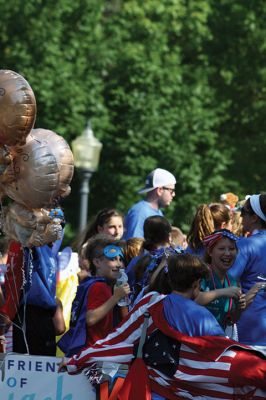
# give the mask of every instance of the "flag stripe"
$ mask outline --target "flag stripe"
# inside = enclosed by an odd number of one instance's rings
[[[144,317],[144,313],[148,310],[150,314],[148,335],[158,329],[168,336],[181,343],[180,350],[179,364],[172,379],[149,365],[148,371],[151,382],[152,390],[166,398],[175,400],[192,399],[206,400],[261,399],[266,398],[266,379],[262,380],[262,376],[266,377],[266,361],[254,355],[250,356],[249,347],[240,345],[228,339],[220,337],[189,337],[173,330],[164,319],[162,300],[165,296],[159,296],[152,304],[148,304],[152,295],[148,294],[130,312],[125,322],[119,326],[109,335],[104,339],[97,342],[93,347],[85,349],[79,354],[71,358],[67,366],[69,373],[75,373],[79,370],[88,366],[93,362],[111,361],[130,364],[133,359],[133,345],[140,338]],[[253,360],[258,358],[260,372],[260,379],[256,378],[248,369],[249,359]],[[235,382],[243,382],[244,376],[244,383],[237,388]]]

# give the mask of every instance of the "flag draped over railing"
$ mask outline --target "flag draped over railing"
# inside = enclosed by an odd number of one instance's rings
[[[148,309],[150,316],[146,343],[144,349],[143,358],[147,367],[151,390],[168,399],[221,399],[226,400],[247,399],[266,399],[266,358],[248,347],[223,337],[206,336],[198,337],[191,337],[178,332],[169,326],[163,314],[163,304],[162,300],[164,296],[160,295],[150,304],[151,293],[143,298],[132,310],[124,321],[111,333],[105,339],[97,341],[93,347],[86,348],[80,353],[69,360],[67,368],[69,373],[76,373],[96,362],[109,362],[130,364],[134,358],[136,345],[140,337],[145,313]],[[179,359],[173,372],[169,374],[169,369],[165,369],[163,360],[169,350],[165,346],[158,342],[159,350],[157,360],[150,356],[157,345],[153,339],[151,347],[149,343],[154,334],[158,330],[171,339],[170,345],[178,345]],[[129,399],[131,395],[123,396],[123,400]]]

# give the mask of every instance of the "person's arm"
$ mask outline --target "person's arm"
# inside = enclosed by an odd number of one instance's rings
[[[126,283],[122,285],[115,288],[114,291],[113,295],[104,303],[98,307],[94,309],[91,309],[87,310],[86,317],[86,323],[88,327],[95,325],[107,315],[109,311],[111,311],[118,302],[120,299],[124,297],[130,293],[130,289],[129,285]]]
[[[60,335],[64,333],[66,329],[65,321],[64,318],[63,313],[63,309],[62,302],[59,300],[61,299],[56,298],[56,301],[57,305],[55,313],[53,317],[53,322],[55,330],[55,334],[58,335]]]
[[[204,306],[208,304],[214,300],[219,298],[222,297],[236,298],[238,299],[241,294],[241,290],[240,288],[235,286],[232,286],[227,288],[215,289],[210,291],[200,292],[195,301],[199,304]]]
[[[255,297],[259,291],[259,290],[263,289],[265,284],[261,283],[255,283],[251,288],[246,294],[246,306],[248,307],[253,301]]]
[[[2,289],[1,284],[0,286],[0,307],[2,307],[4,305],[5,301],[4,295]]]

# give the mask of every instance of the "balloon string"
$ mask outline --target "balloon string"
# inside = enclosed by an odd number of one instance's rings
[[[14,284],[15,288],[15,290],[16,300],[15,300],[12,288],[11,289],[11,284],[9,279],[7,277],[7,280],[12,298],[13,304],[14,304],[16,313],[20,326],[16,324],[13,321],[10,323],[22,331],[23,337],[27,352],[28,355],[29,353],[29,348],[26,336],[26,298],[27,298],[25,290],[25,286],[27,282],[26,277],[24,265],[25,265],[25,254],[23,250],[23,255],[22,272],[23,276],[22,289],[23,296],[22,294],[22,299],[24,299],[23,314],[23,321],[22,321],[19,313],[17,304],[19,304],[19,295],[17,290],[17,286],[18,285]],[[32,261],[32,251],[30,251],[30,256],[28,260],[29,274],[29,279],[30,285],[32,282],[32,266],[33,268]],[[15,282],[14,266],[14,257],[11,257],[11,269],[13,280],[13,282]],[[6,316],[0,313],[0,315],[6,317]]]
[[[15,323],[16,322],[11,321],[11,325],[16,327],[17,328],[22,331],[23,336],[26,348],[27,349],[27,353],[25,354],[29,355],[29,348],[27,340],[25,333],[25,332],[22,327]],[[1,313],[0,312],[0,316],[6,318],[6,315]]]
[[[27,294],[25,290],[25,287],[27,283],[31,286],[32,282],[33,262],[32,264],[33,256],[32,251],[33,250],[29,249],[29,256],[25,261],[25,252],[23,248],[23,266],[25,266],[24,271],[24,276],[25,280],[23,283],[22,290],[23,294],[22,298],[24,302],[23,309],[23,320],[21,328],[23,335],[25,345],[27,350],[27,354],[29,354],[29,348],[26,336],[27,327],[26,324],[26,314],[27,298]],[[28,275],[28,281],[26,278],[26,274],[25,270],[27,271]],[[26,264],[27,261],[27,266]]]
[[[14,272],[14,256],[12,256],[11,259],[10,267],[14,284],[14,289],[16,290],[11,290],[13,289],[9,278],[7,274],[6,275],[6,279],[9,289],[11,295],[12,301],[15,307],[15,309],[20,325],[22,325],[22,322],[19,313],[18,314],[19,295]],[[29,349],[26,337],[26,331],[24,331],[22,327],[11,321],[11,325],[12,325],[23,331],[22,332],[28,355],[29,353]],[[2,201],[0,201],[0,224],[1,229],[3,228],[4,224],[4,210]],[[0,313],[2,317],[6,318],[6,315]],[[3,257],[1,252],[1,261],[3,261]],[[24,252],[23,254],[23,266],[24,264]],[[14,295],[14,291],[15,293],[15,298]],[[22,269],[23,271],[23,267],[22,265]],[[23,289],[23,285],[22,283],[22,287]]]
[[[15,276],[14,271],[14,257],[11,257],[11,264],[10,266],[13,280],[14,284],[16,299],[14,298],[14,294],[12,289],[10,280],[9,279],[8,275],[6,275],[7,281],[12,298],[15,308],[17,314],[18,309],[17,304],[19,304],[19,296],[17,288]]]
[[[0,201],[0,226],[0,227],[2,231],[4,226],[5,220],[5,216],[3,204],[1,199]]]

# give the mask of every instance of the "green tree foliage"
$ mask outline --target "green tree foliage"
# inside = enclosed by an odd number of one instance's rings
[[[227,164],[227,155],[221,154],[218,148],[217,128],[220,118],[220,109],[214,98],[214,92],[209,83],[210,70],[207,58],[203,51],[205,42],[210,39],[210,32],[207,23],[210,11],[207,1],[195,1],[185,2],[180,0],[164,1],[140,1],[133,0],[120,3],[120,7],[107,16],[104,26],[106,37],[110,39],[110,45],[113,49],[114,62],[109,66],[104,92],[105,104],[110,113],[110,128],[105,146],[106,162],[101,165],[99,185],[102,185],[105,176],[110,176],[103,188],[105,195],[102,199],[102,206],[107,197],[125,211],[132,201],[137,200],[136,189],[142,185],[147,172],[158,166],[168,169],[176,175],[178,182],[175,203],[168,215],[176,224],[184,223],[189,212],[197,202],[214,200],[213,196],[222,190],[223,182],[222,174]]]
[[[89,209],[91,214],[104,207],[114,206],[124,212],[139,198],[135,191],[143,185],[146,174],[156,167],[166,168],[175,174],[178,182],[175,201],[167,211],[167,215],[175,225],[186,227],[198,203],[215,201],[224,190],[259,191],[265,165],[258,171],[257,162],[263,164],[264,124],[262,113],[265,104],[264,29],[265,4],[260,0],[255,2],[200,0],[55,0],[0,0],[2,22],[0,26],[1,69],[11,69],[21,74],[29,81],[36,95],[38,110],[36,126],[51,129],[65,137],[68,142],[81,133],[90,118],[96,136],[104,143],[99,171],[92,176]],[[72,194],[63,205],[74,230],[78,222],[78,176],[72,184]],[[257,155],[249,163],[249,171],[243,174],[244,157],[243,152]]]
[[[99,0],[80,0],[76,2],[69,0],[31,0],[27,1],[13,0],[7,2],[0,0],[1,13],[4,23],[0,26],[1,64],[2,69],[10,69],[22,74],[29,82],[33,89],[37,100],[38,109],[36,126],[54,130],[69,140],[78,135],[85,124],[88,116],[101,119],[104,125],[108,113],[103,109],[103,102],[102,95],[103,83],[101,74],[103,57],[101,55],[105,50],[101,27],[102,5]]]
[[[9,2],[0,0],[1,15],[3,23],[0,24],[0,44],[1,68],[14,70],[24,76],[29,82],[34,91],[37,102],[37,118],[35,126],[53,130],[64,137],[69,142],[81,133],[90,117],[95,124],[95,128],[98,136],[103,137],[108,123],[108,110],[105,109],[102,95],[104,82],[103,77],[107,43],[103,41],[101,22],[103,10],[103,2],[96,0],[80,0],[76,2],[69,0],[31,0],[27,1],[13,0]],[[66,206],[67,219],[76,227],[79,211],[76,205],[78,199],[78,192],[74,190],[64,205]],[[79,185],[75,180],[73,184],[74,189]]]
[[[223,121],[219,127],[218,132],[225,146],[233,150],[233,162],[226,175],[229,181],[235,179],[235,187],[241,194],[254,193],[265,191],[265,181],[266,167],[265,160],[266,138],[266,121],[264,117],[266,102],[266,52],[265,29],[266,4],[263,0],[253,1],[237,1],[223,0],[218,2],[212,1],[213,11],[209,23],[212,34],[212,40],[207,43],[206,50],[213,72],[210,82],[216,91],[216,98],[219,103],[224,105]]]

